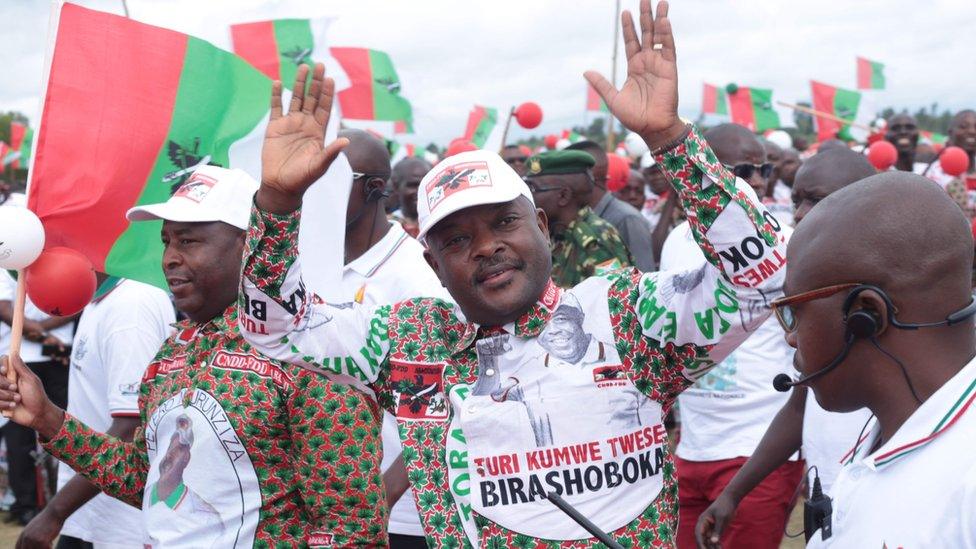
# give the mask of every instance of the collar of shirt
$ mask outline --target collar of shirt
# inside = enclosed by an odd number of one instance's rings
[[[391,223],[390,228],[386,235],[372,246],[362,255],[350,263],[344,266],[344,271],[351,270],[367,278],[373,275],[377,269],[389,259],[409,236],[403,229],[399,223]]]
[[[559,302],[563,290],[557,286],[549,279],[546,286],[539,299],[528,311],[520,316],[513,322],[501,327],[484,327],[466,321],[463,334],[451,350],[454,355],[458,354],[470,347],[476,340],[501,333],[510,333],[522,338],[536,338],[546,325]],[[464,322],[460,308],[455,304],[454,311],[458,318]]]
[[[608,191],[607,191],[602,198],[601,198],[593,209],[596,214],[602,217],[611,203],[614,199],[613,195]]]
[[[876,419],[872,418],[870,430],[841,461],[846,465],[857,459],[873,470],[879,469],[929,444],[954,425],[963,415],[967,413],[976,397],[976,360],[975,358],[933,394],[913,413],[897,431],[893,437],[872,453],[868,452],[880,435],[880,426]]]
[[[237,310],[237,304],[235,303],[225,309],[223,313],[201,324],[196,323],[189,319],[184,320],[173,324],[172,326],[176,331],[176,340],[182,343],[187,343],[195,337],[197,333],[204,333],[208,334],[221,333],[229,333],[230,327],[236,324]]]

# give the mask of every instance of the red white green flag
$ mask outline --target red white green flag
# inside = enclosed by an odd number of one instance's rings
[[[731,84],[725,88],[732,122],[744,126],[754,132],[762,132],[768,129],[773,129],[781,127],[780,117],[773,106],[771,89],[766,89],[742,87]]]
[[[86,254],[99,271],[166,287],[160,267],[162,252],[158,222],[128,223],[123,214],[131,206],[165,201],[197,166],[207,164],[241,168],[253,175],[259,174],[260,148],[268,115],[271,80],[242,59],[201,40],[180,33],[70,4],[62,5],[30,180],[28,205],[44,222],[48,246],[64,245]]]
[[[725,89],[704,82],[703,91],[702,114],[729,115],[728,101],[728,97]]]
[[[865,90],[878,90],[885,89],[885,83],[884,66],[881,62],[872,61],[862,57],[857,57],[857,75],[858,89]]]
[[[945,145],[947,141],[948,137],[947,135],[935,132],[927,131],[923,130],[919,132],[921,137],[924,142],[927,142],[933,145]]]
[[[14,153],[9,145],[5,141],[0,141],[0,173],[4,172],[7,165],[14,161],[13,157]]]
[[[386,53],[372,49],[343,47],[331,49],[331,54],[343,68],[349,80],[349,87],[337,93],[343,119],[390,121],[408,132],[412,131],[413,116],[410,102],[400,95],[401,87],[400,81],[390,58]]]
[[[232,25],[230,29],[233,51],[246,60],[271,79],[281,81],[286,89],[291,90],[299,66],[306,65],[310,67],[317,62],[325,63],[327,75],[335,80],[337,89],[341,89],[349,85],[346,76],[341,67],[331,55],[327,37],[328,29],[334,20],[330,18],[319,18],[315,19],[286,19],[255,22]]]
[[[594,112],[609,113],[609,108],[593,87],[587,83],[586,87],[587,91],[587,101],[586,110],[589,112]]]
[[[834,138],[845,140],[857,139],[864,131],[851,132],[850,122],[856,122],[866,125],[870,123],[868,109],[862,107],[862,94],[857,91],[844,89],[815,81],[811,81],[812,98],[814,110],[848,121],[844,123],[822,116],[815,116],[817,129],[818,141]]]
[[[16,154],[11,163],[14,169],[21,167],[29,167],[34,130],[25,124],[17,122],[11,122],[10,127],[10,147]]]
[[[471,110],[463,137],[480,148],[497,151],[502,147],[502,128],[499,122],[498,109],[475,105]]]

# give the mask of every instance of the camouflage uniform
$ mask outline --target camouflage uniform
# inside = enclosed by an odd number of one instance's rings
[[[559,235],[553,235],[552,254],[552,279],[559,287],[572,288],[590,276],[611,270],[632,266],[633,262],[631,256],[617,231],[611,224],[597,216],[591,208],[587,206],[580,210],[578,217],[569,226],[565,232]]]

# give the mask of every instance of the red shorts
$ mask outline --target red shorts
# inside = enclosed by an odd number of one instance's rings
[[[804,461],[790,461],[775,470],[740,502],[733,521],[726,526],[721,542],[723,547],[758,549],[780,547],[793,502],[792,498],[803,475]],[[725,460],[704,462],[688,461],[675,456],[679,486],[679,524],[677,536],[678,549],[696,549],[695,526],[700,515],[719,495],[747,460],[743,457]]]

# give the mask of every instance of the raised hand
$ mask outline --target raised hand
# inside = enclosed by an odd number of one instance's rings
[[[597,71],[586,71],[585,77],[607,104],[612,114],[627,128],[643,137],[652,150],[679,137],[685,129],[677,115],[678,95],[677,71],[674,41],[668,14],[668,5],[666,1],[658,2],[656,18],[652,16],[650,0],[640,0],[640,16],[641,38],[637,35],[631,13],[625,10],[621,15],[624,43],[627,60],[627,78],[619,91]]]
[[[9,414],[10,419],[16,423],[34,429],[45,439],[50,439],[59,431],[64,418],[63,411],[49,400],[39,379],[20,359],[6,356],[0,358],[0,409]],[[6,377],[7,369],[13,367],[17,374],[17,382],[11,383]]]
[[[308,95],[304,95],[309,71],[305,64],[299,67],[287,113],[283,112],[281,82],[275,81],[272,86],[271,111],[262,150],[262,181],[257,197],[258,206],[268,211],[281,214],[288,213],[298,208],[306,190],[323,175],[341,150],[348,144],[348,140],[340,138],[326,146],[324,140],[334,97],[334,80],[324,77],[324,65],[317,63],[314,68]]]

